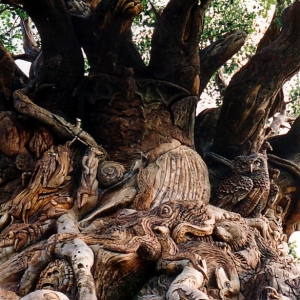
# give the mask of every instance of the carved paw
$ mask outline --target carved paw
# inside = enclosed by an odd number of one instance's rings
[[[183,297],[185,298],[180,297],[180,299],[184,299],[199,300],[209,300],[208,296],[203,292],[195,289],[196,290],[191,291],[187,291],[185,296],[188,298]]]
[[[8,260],[11,256],[17,252],[16,247],[16,231],[11,230],[6,234],[0,237],[0,262],[2,263]],[[27,239],[27,234],[26,237]]]
[[[14,243],[15,233],[11,231],[9,231],[9,233],[4,236],[3,235],[0,239],[0,246],[1,250],[0,253],[2,254],[4,249],[8,247],[10,247],[14,245]]]
[[[203,292],[198,290],[193,291],[189,296],[192,298],[190,299],[197,300],[207,300],[209,299],[207,295]]]
[[[174,290],[170,293],[168,293],[166,299],[169,300],[187,299],[192,300],[209,300],[210,298],[203,292],[191,286],[187,286],[186,284],[179,288]]]
[[[14,244],[14,248],[17,252],[21,250],[24,247],[28,245],[41,238],[44,232],[43,227],[38,223],[34,223],[36,224],[31,224],[26,228],[24,228],[14,233],[15,240]]]
[[[83,230],[87,228],[91,223],[91,221],[84,219],[79,222],[79,227]]]
[[[43,222],[49,219],[57,219],[61,216],[69,212],[65,209],[55,208],[50,208],[46,213],[42,213],[40,219],[39,217],[38,221]]]
[[[1,238],[0,247],[3,251],[3,249],[9,247],[13,247],[13,253],[18,252],[25,247],[41,239],[45,231],[53,226],[53,221],[49,220],[43,223],[34,223],[29,225],[25,224],[13,224],[11,230],[5,235]],[[17,228],[13,226],[13,225],[17,225]]]
[[[66,214],[73,204],[73,198],[71,197],[58,197],[54,199],[53,199],[48,203],[44,206],[39,219],[40,222],[43,222],[49,219],[56,219],[63,215],[64,214]]]

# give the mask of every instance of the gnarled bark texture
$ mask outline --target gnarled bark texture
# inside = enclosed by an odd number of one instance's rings
[[[268,116],[280,107],[281,98],[277,96],[284,82],[300,68],[298,57],[299,39],[298,35],[300,2],[296,1],[285,11],[283,28],[278,37],[270,29],[252,59],[233,79],[226,92],[222,109],[204,111],[195,121],[195,110],[199,97],[210,78],[244,43],[246,35],[238,31],[226,35],[205,49],[198,50],[205,13],[211,0],[171,0],[159,16],[152,39],[150,64],[146,67],[132,40],[131,24],[143,8],[139,0],[79,0],[7,1],[10,5],[23,7],[36,25],[41,37],[41,50],[36,45],[29,31],[28,20],[22,20],[25,53],[21,56],[13,56],[1,44],[0,55],[0,236],[0,299],[78,299],[82,300],[169,299],[299,299],[300,268],[288,254],[287,239],[300,219],[299,206],[298,118],[289,133],[282,137],[272,138],[266,143],[265,127]],[[29,79],[16,67],[14,59],[26,58],[33,63]],[[91,68],[89,75],[84,76],[82,48],[85,52]],[[294,143],[288,150],[281,144]],[[272,154],[266,153],[271,144],[274,150]]]
[[[224,97],[223,106],[215,136],[213,146],[214,151],[223,155],[231,158],[236,155],[243,153],[259,151],[263,143],[265,134],[265,126],[271,110],[276,111],[275,105],[280,105],[275,101],[278,93],[284,83],[299,70],[299,61],[295,56],[299,50],[300,44],[299,34],[297,34],[300,24],[298,18],[298,14],[300,6],[297,1],[283,12],[283,26],[279,36],[266,46],[261,48],[257,52],[241,70],[233,77]]]

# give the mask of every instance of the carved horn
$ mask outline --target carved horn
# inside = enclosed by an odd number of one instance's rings
[[[190,233],[196,236],[204,236],[212,234],[214,226],[213,224],[205,224],[202,226],[193,225],[189,223],[183,222],[182,222],[175,227],[172,233],[172,237],[175,242],[179,243],[187,241],[186,234]]]

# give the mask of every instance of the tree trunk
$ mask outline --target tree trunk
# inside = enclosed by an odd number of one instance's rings
[[[299,177],[297,135],[298,119],[287,136],[268,140],[275,151],[267,159],[264,127],[270,113],[280,106],[280,98],[275,99],[284,82],[299,69],[297,29],[299,25],[296,17],[300,6],[298,0],[286,10],[284,26],[279,36],[266,43],[230,83],[221,109],[204,111],[195,121],[195,111],[199,97],[210,78],[245,42],[245,33],[236,32],[226,35],[207,48],[198,50],[205,12],[211,1],[171,0],[159,16],[152,39],[150,64],[146,67],[132,41],[131,24],[143,8],[139,1],[116,0],[102,1],[77,1],[47,0],[40,4],[25,0],[5,2],[24,7],[36,25],[41,37],[42,47],[40,54],[35,53],[32,74],[30,80],[16,68],[12,56],[1,45],[0,54],[0,109],[0,193],[1,197],[0,216],[0,298],[19,299],[99,299],[103,300],[148,299],[274,299],[298,299],[300,269],[287,254],[287,239],[300,219],[297,188]],[[90,74],[84,77],[82,47],[91,66]],[[281,142],[293,141],[294,146],[286,150]],[[32,40],[24,49],[25,53],[34,48]]]
[[[297,16],[300,9],[300,3],[297,1],[283,12],[283,27],[279,36],[273,42],[259,50],[249,61],[232,79],[224,97],[223,106],[214,141],[213,150],[228,157],[232,158],[236,155],[243,153],[259,151],[263,143],[265,135],[265,125],[271,109],[274,111],[274,107],[276,96],[284,83],[299,70],[299,61],[295,58],[300,46],[300,40],[297,33],[300,23]]]

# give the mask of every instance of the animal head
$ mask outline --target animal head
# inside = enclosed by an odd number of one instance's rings
[[[246,248],[249,241],[249,233],[246,229],[246,227],[238,222],[226,220],[222,221],[221,221],[216,224],[214,229],[213,234],[216,239],[220,241],[225,242],[230,246],[233,251],[238,251],[242,250]]]
[[[159,217],[164,219],[164,224],[168,224],[169,227],[176,227],[179,223],[184,222],[188,222],[188,223],[197,225],[209,218],[206,212],[206,208],[204,204],[199,201],[186,200],[181,202],[175,202],[169,201],[163,204],[157,209],[155,209],[155,214]]]
[[[254,173],[259,172],[263,172],[261,171],[267,172],[267,161],[266,156],[260,153],[255,153],[245,156],[240,156],[236,157],[233,161],[233,170],[235,174],[243,175],[248,174],[248,175]]]

